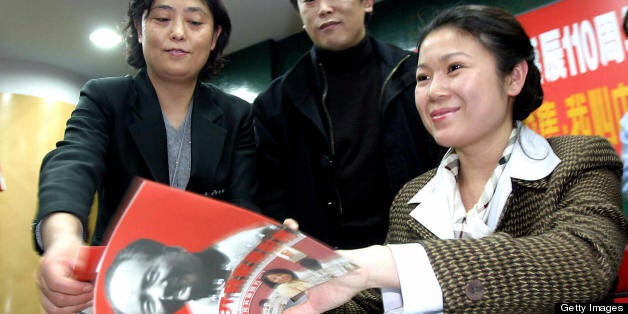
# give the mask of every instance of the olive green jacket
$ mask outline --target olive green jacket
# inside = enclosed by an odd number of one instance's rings
[[[424,246],[443,293],[444,312],[521,313],[553,312],[554,304],[560,302],[591,302],[605,299],[613,289],[627,238],[627,223],[622,211],[620,188],[622,164],[618,156],[608,141],[600,137],[586,136],[561,136],[547,139],[561,162],[550,175],[540,180],[528,181],[513,179],[512,190],[494,234],[478,240],[441,240],[408,214],[417,206],[407,202],[437,173],[434,169],[410,181],[400,191],[392,204],[390,227],[386,242],[392,244],[417,242]],[[342,313],[382,313],[381,297],[376,288],[363,292],[348,303],[331,312]]]

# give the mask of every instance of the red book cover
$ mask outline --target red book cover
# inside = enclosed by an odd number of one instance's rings
[[[79,252],[72,268],[72,277],[78,280],[83,281],[88,281],[92,282],[96,277],[97,273],[98,265],[103,254],[105,246],[83,246]]]
[[[103,252],[91,254],[91,266],[76,272],[83,279],[96,272],[93,313],[105,314],[118,312],[129,313],[219,313],[223,314],[248,313],[278,313],[301,299],[306,289],[354,270],[356,266],[337,254],[330,248],[298,231],[291,230],[264,216],[223,202],[146,180],[139,180],[128,200]],[[95,258],[100,263],[94,272],[94,255],[103,257]]]

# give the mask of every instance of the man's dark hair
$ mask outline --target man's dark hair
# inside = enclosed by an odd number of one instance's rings
[[[118,252],[112,263],[108,269],[109,271],[113,270],[121,263],[128,260],[136,260],[140,259],[147,260],[155,258],[163,254],[168,251],[169,247],[163,244],[153,240],[149,239],[138,239],[127,246]],[[108,276],[105,278],[109,278]]]
[[[199,73],[199,79],[205,81],[215,77],[221,71],[224,66],[225,61],[221,56],[228,43],[231,31],[231,22],[228,13],[221,0],[205,0],[212,15],[214,24],[214,31],[219,25],[222,30],[216,42],[215,48],[211,52],[207,61]],[[144,67],[146,64],[142,50],[142,46],[138,41],[138,34],[134,23],[141,23],[144,11],[150,12],[153,0],[130,0],[127,14],[128,20],[125,28],[126,34],[127,56],[127,64],[137,69]]]
[[[169,247],[156,241],[148,239],[138,239],[127,246],[118,252],[108,269],[105,275],[105,281],[104,285],[107,299],[110,304],[114,304],[111,299],[109,286],[114,274],[119,265],[128,260],[149,260],[157,257],[167,252]],[[124,312],[114,308],[115,314],[120,314]]]
[[[114,304],[111,299],[110,292],[110,284],[114,274],[119,265],[126,261],[132,260],[147,261],[169,253],[185,251],[182,247],[168,246],[151,239],[139,239],[134,241],[118,252],[105,274],[105,284],[104,282],[106,297],[110,304]],[[227,279],[229,272],[225,268],[229,261],[228,257],[218,250],[212,247],[197,253],[192,253],[204,262],[204,269],[210,278],[214,278],[214,281],[206,283],[211,294],[218,294],[223,281]],[[183,302],[179,301],[162,301],[162,304],[167,313],[175,313],[183,306]],[[119,309],[113,309],[117,314],[122,313]]]

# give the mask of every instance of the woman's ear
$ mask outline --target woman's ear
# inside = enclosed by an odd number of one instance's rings
[[[507,94],[510,96],[517,96],[521,91],[525,83],[528,71],[528,65],[526,60],[522,60],[514,66],[513,70],[507,78],[506,82]]]
[[[373,12],[374,0],[363,0],[364,4],[365,11],[366,13],[370,13]]]
[[[137,39],[140,44],[142,43],[142,27],[141,22],[135,21],[134,22],[134,26],[136,30],[137,34]]]
[[[222,31],[222,26],[219,25],[214,31],[214,33],[212,37],[211,49],[209,50],[213,51],[215,48],[217,42],[219,38]]]

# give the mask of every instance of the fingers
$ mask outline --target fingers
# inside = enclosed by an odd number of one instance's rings
[[[43,312],[50,314],[72,314],[77,313],[87,308],[92,306],[92,302],[91,299],[87,302],[75,305],[63,306],[65,307],[58,306],[53,303],[44,295],[40,293],[40,300],[42,307]]]
[[[80,282],[68,277],[62,278],[47,278],[44,275],[40,274],[36,281],[39,287],[42,298],[44,298],[57,307],[64,307],[83,304],[89,302],[92,298],[93,284],[85,282]]]
[[[291,307],[287,309],[282,312],[284,314],[319,314],[324,312],[335,308],[340,305],[344,303],[337,304],[329,298],[329,295],[325,295],[330,292],[330,291],[316,287],[314,287],[305,292],[307,297],[305,301]]]
[[[299,229],[299,225],[297,221],[291,218],[288,218],[283,221],[283,225],[293,230],[297,230]]]
[[[284,314],[318,314],[322,312],[317,310],[316,310],[311,307],[307,302],[305,302],[291,307],[287,309],[282,312]]]
[[[78,281],[70,277],[72,268],[69,263],[60,258],[56,258],[51,256],[44,256],[40,263],[40,267],[35,279],[40,291],[40,296],[42,307],[46,313],[74,313],[87,307],[90,306],[93,296],[93,286],[91,283]]]

